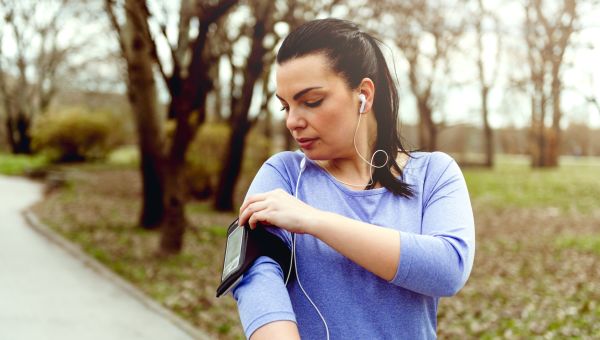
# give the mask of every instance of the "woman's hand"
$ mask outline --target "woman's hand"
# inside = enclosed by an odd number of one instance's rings
[[[294,233],[309,233],[310,222],[320,211],[299,200],[281,189],[277,189],[269,192],[249,196],[244,202],[240,208],[238,225],[244,225],[247,221],[251,229],[255,229],[258,222],[269,225],[273,225]]]

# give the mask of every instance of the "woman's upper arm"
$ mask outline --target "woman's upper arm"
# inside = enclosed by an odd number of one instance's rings
[[[268,323],[285,320],[295,322],[295,316],[287,290],[284,283],[282,269],[273,259],[263,256],[258,258],[245,274],[243,278],[237,286],[232,290],[233,296],[237,302],[240,319],[246,335],[248,338],[259,328]]]
[[[280,339],[291,340],[300,339],[299,331],[295,322],[289,321],[275,321],[264,325],[259,328],[250,336],[250,340],[261,340]]]
[[[440,168],[441,175],[430,178],[429,186],[424,189],[424,196],[421,229],[421,234],[401,232],[401,252],[398,270],[393,282],[408,289],[431,296],[447,296],[454,295],[465,283],[470,273],[473,263],[475,247],[475,238],[473,214],[468,192],[464,178],[456,162],[446,155],[444,166]]]
[[[279,321],[295,322],[295,316],[287,290],[284,283],[284,274],[277,261],[265,256],[258,258],[248,270],[238,285],[232,290],[233,296],[237,300],[239,314],[246,336],[250,337],[256,330],[267,324]],[[285,173],[285,165],[281,157],[273,156],[269,161],[265,162],[254,178],[247,193],[247,196],[277,189],[281,189],[292,192],[289,176]],[[289,233],[276,227],[269,227],[268,230],[281,238],[291,247],[291,237]]]

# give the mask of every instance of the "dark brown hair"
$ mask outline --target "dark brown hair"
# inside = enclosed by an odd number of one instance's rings
[[[292,59],[312,54],[323,53],[328,59],[333,70],[344,78],[349,88],[354,89],[358,87],[363,78],[370,78],[374,83],[376,89],[373,107],[377,124],[377,137],[374,150],[384,150],[389,156],[388,164],[381,168],[374,168],[373,177],[373,183],[364,189],[372,189],[378,182],[393,193],[407,198],[412,196],[413,192],[408,184],[393,175],[392,168],[402,175],[402,171],[396,161],[398,152],[408,154],[402,145],[398,125],[399,99],[397,90],[384,57],[378,44],[381,42],[368,33],[361,31],[357,25],[349,21],[331,18],[311,21],[303,24],[289,34],[283,42],[277,54],[277,64],[282,64]],[[381,151],[375,155],[374,164],[382,164],[385,160],[385,156]]]

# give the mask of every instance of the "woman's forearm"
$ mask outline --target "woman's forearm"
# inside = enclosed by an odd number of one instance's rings
[[[377,226],[345,217],[337,214],[326,212],[321,212],[313,220],[309,233],[321,240],[343,255],[374,274],[388,281],[392,280],[396,273],[400,256],[400,233],[395,230]]]
[[[289,321],[273,321],[275,322],[268,323],[264,325],[259,328],[250,336],[250,340],[275,339],[284,339],[286,340],[291,339],[295,340],[300,338],[297,326],[295,322]]]

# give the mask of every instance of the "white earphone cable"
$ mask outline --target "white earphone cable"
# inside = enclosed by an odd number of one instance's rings
[[[353,143],[356,151],[360,158],[365,162],[371,166],[371,167],[380,168],[384,167],[388,162],[389,160],[389,156],[385,150],[379,149],[374,152],[371,158],[371,162],[370,162],[364,158],[360,152],[359,151],[356,144],[356,136],[359,128],[362,115],[363,114],[359,114],[359,116],[358,120],[353,139]],[[375,156],[378,152],[382,152],[384,153],[386,157],[386,161],[381,165],[376,165],[372,163],[372,160],[373,162]]]
[[[290,265],[288,273],[285,282],[286,287],[291,274],[292,267],[292,263],[295,270],[296,279],[301,290],[304,294],[313,307],[317,312],[323,323],[325,327],[326,333],[326,339],[329,340],[330,338],[328,326],[326,321],[322,314],[316,305],[312,300],[301,284],[298,272],[297,259],[295,255],[296,243],[296,235],[293,233],[291,233],[292,239],[292,251],[290,261]],[[300,172],[297,181],[294,194],[295,197],[298,198],[298,190],[301,177],[305,167],[306,158],[304,158],[301,163]]]
[[[364,187],[373,184],[373,167],[380,168],[385,167],[389,160],[389,155],[385,150],[379,149],[374,152],[371,157],[371,161],[366,160],[359,151],[356,144],[356,137],[361,121],[362,113],[359,113],[359,117],[358,120],[353,139],[353,143],[357,154],[363,161],[369,165],[369,175],[370,179],[367,184],[356,184],[348,183],[339,179],[324,167],[322,168],[326,171],[337,181],[341,183],[349,186],[358,187]],[[381,165],[377,165],[373,164],[375,156],[378,152],[382,152],[385,154],[386,158],[385,162]]]

